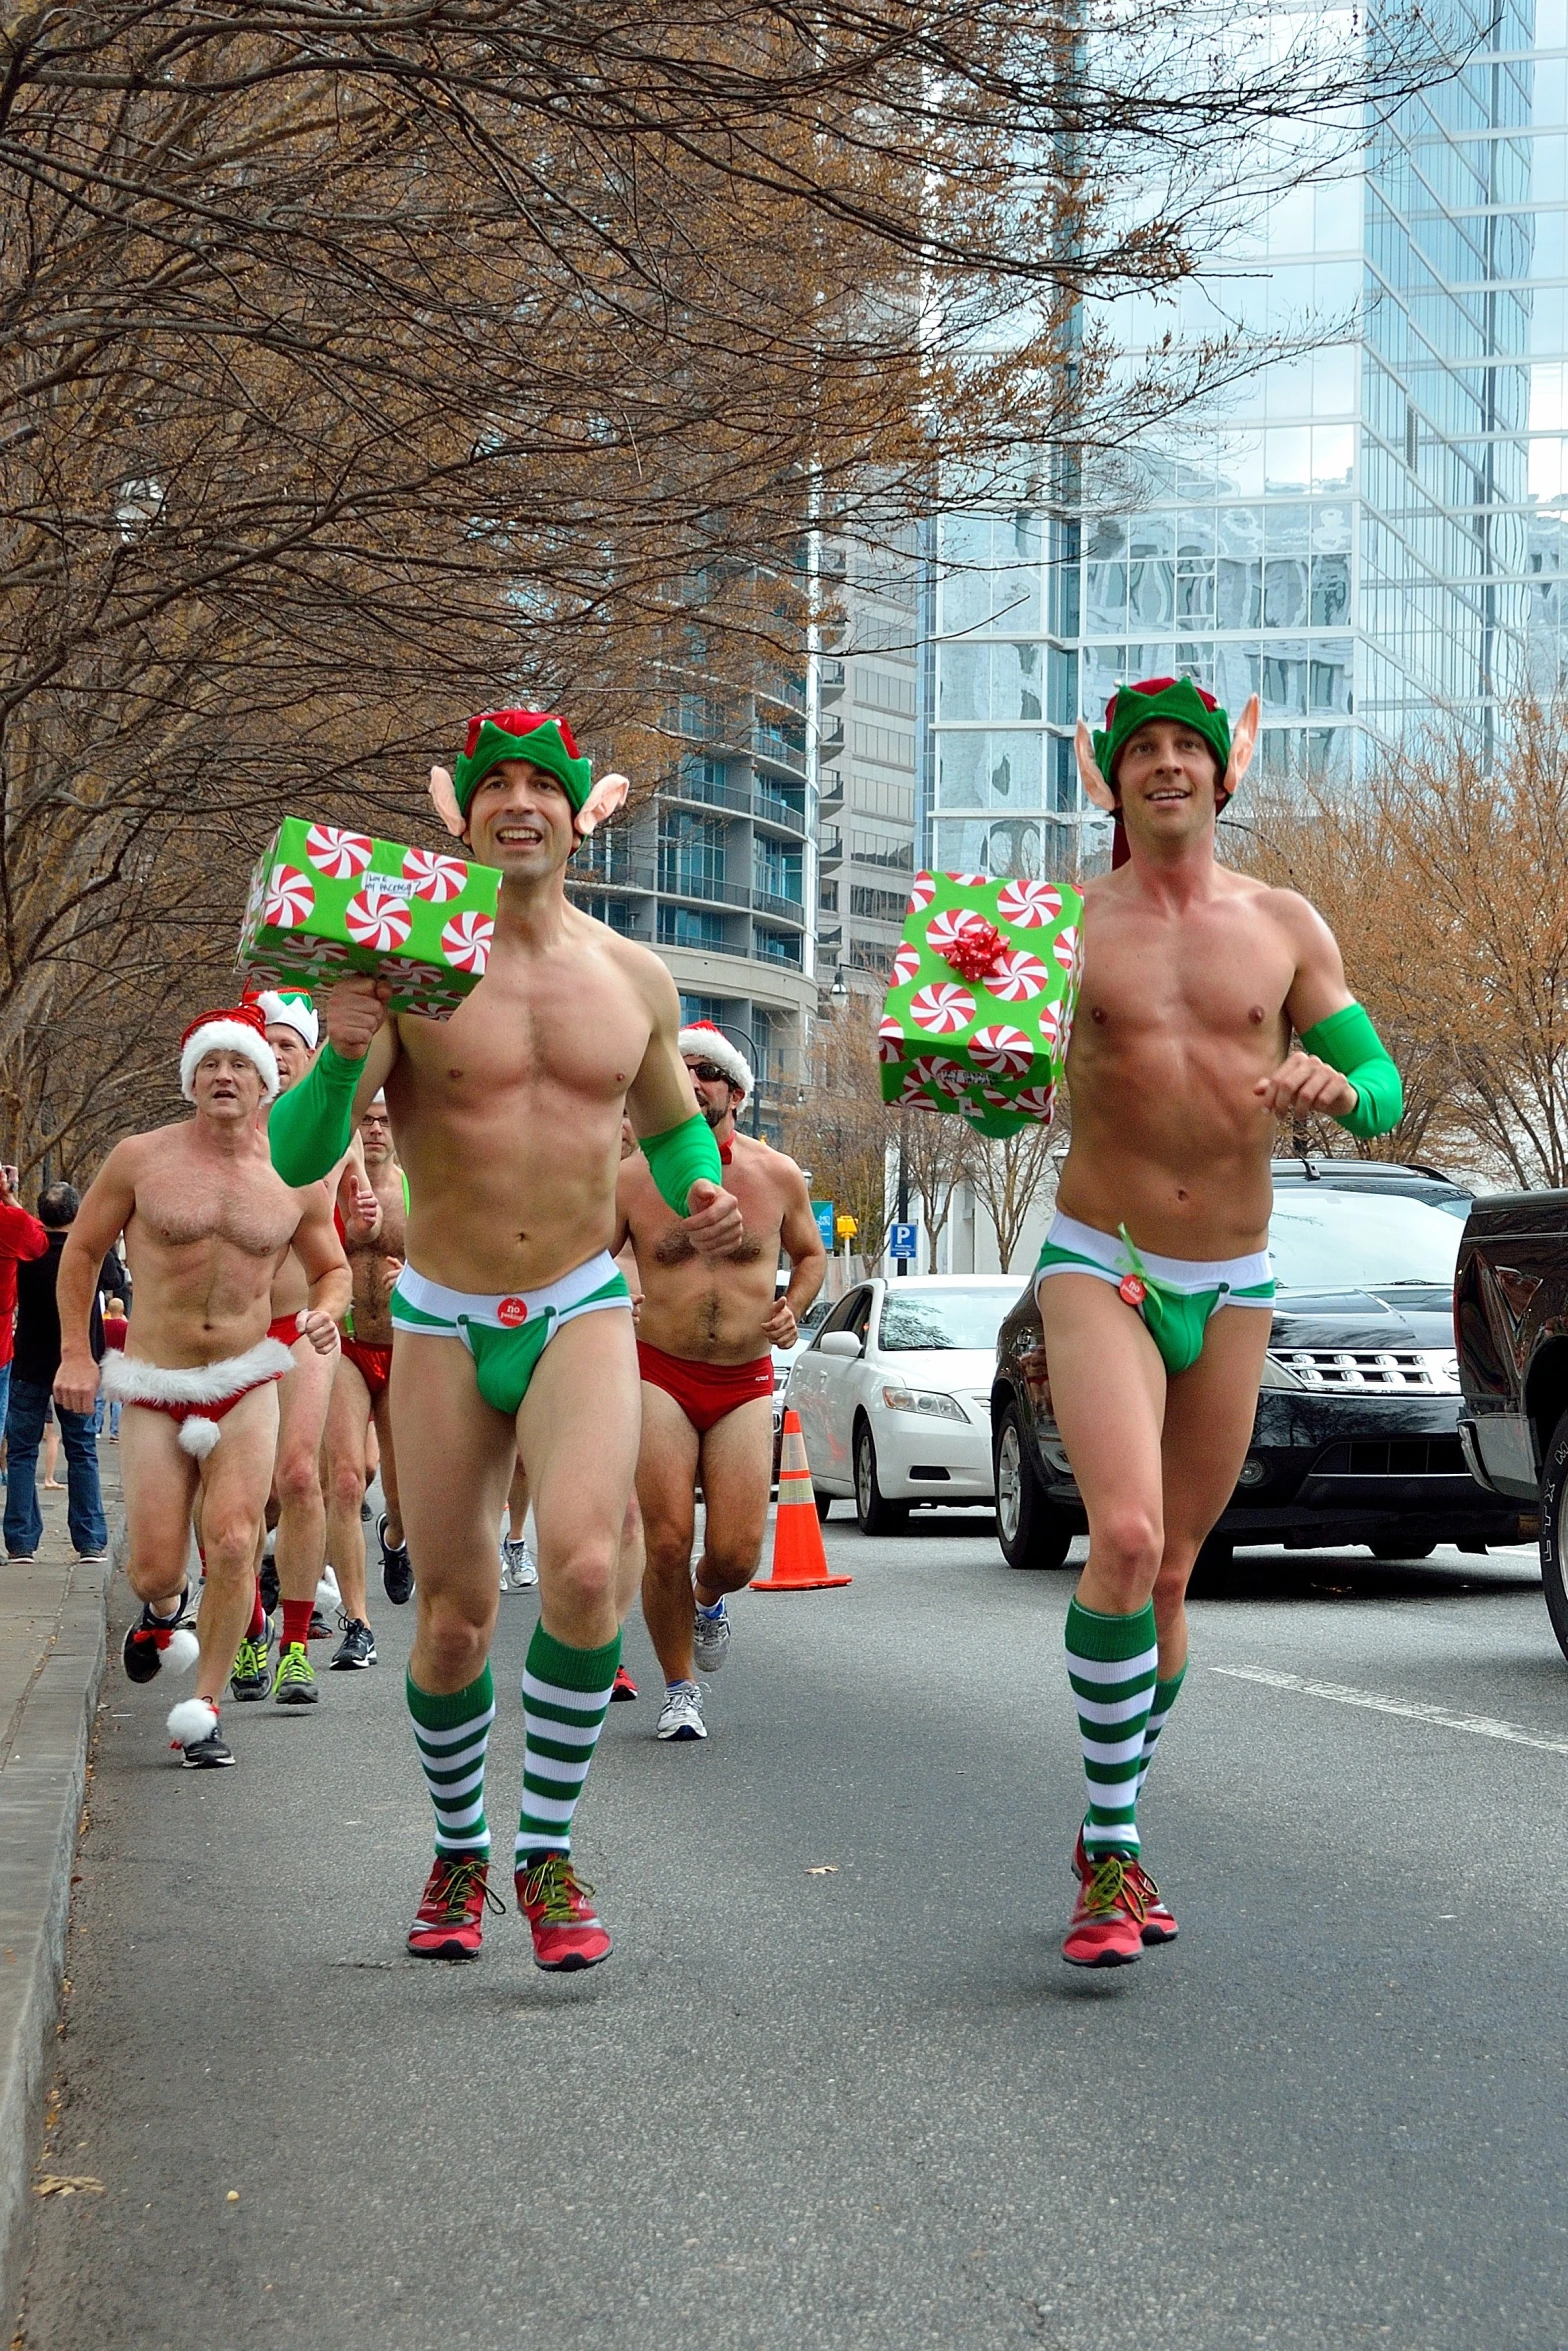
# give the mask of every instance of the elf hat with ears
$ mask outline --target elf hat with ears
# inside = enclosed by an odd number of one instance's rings
[[[626,800],[629,780],[618,774],[607,775],[593,785],[590,759],[580,753],[567,721],[560,715],[522,710],[506,710],[479,714],[469,721],[463,752],[451,772],[439,767],[431,769],[431,799],[448,830],[457,837],[465,836],[468,810],[478,785],[488,771],[502,760],[524,759],[558,778],[573,810],[575,832],[584,839]]]
[[[1214,751],[1218,773],[1216,785],[1217,807],[1224,807],[1239,784],[1252,760],[1260,713],[1259,697],[1251,696],[1232,735],[1228,715],[1212,696],[1187,679],[1161,678],[1119,687],[1107,706],[1105,727],[1091,735],[1081,719],[1076,730],[1077,764],[1087,797],[1097,806],[1115,815],[1112,868],[1127,863],[1129,854],[1115,787],[1117,763],[1125,744],[1138,729],[1154,720],[1169,720],[1197,731]]]

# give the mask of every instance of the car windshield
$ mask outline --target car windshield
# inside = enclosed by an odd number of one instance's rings
[[[1277,1282],[1283,1291],[1338,1291],[1413,1286],[1451,1286],[1463,1227],[1453,1215],[1411,1198],[1333,1191],[1326,1189],[1285,1190],[1276,1195],[1270,1229],[1270,1248]]]
[[[882,1352],[957,1350],[993,1351],[999,1328],[1016,1294],[1012,1288],[960,1289],[908,1293],[891,1285],[883,1297],[879,1342]]]

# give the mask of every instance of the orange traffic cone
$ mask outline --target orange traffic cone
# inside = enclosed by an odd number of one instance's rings
[[[844,1586],[852,1581],[848,1575],[829,1575],[803,1436],[796,1411],[786,1409],[783,1426],[772,1573],[768,1579],[751,1583],[750,1590],[809,1590]]]

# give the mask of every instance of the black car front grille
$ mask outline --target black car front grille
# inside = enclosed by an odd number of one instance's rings
[[[1343,1442],[1328,1446],[1313,1464],[1313,1474],[1324,1476],[1409,1477],[1468,1474],[1458,1437],[1433,1436]]]

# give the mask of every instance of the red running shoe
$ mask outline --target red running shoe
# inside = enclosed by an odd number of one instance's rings
[[[487,1888],[488,1856],[436,1854],[413,1925],[406,1943],[411,1954],[441,1959],[468,1959],[480,1956],[484,1909],[505,1915],[505,1903]]]
[[[610,1696],[612,1703],[634,1701],[638,1698],[637,1687],[623,1666],[618,1666],[613,1682]]]
[[[519,1866],[515,1878],[518,1906],[530,1925],[536,1963],[541,1969],[565,1971],[587,1968],[604,1960],[611,1950],[611,1938],[594,1913],[590,1898],[594,1889],[578,1880],[569,1855],[551,1851]]]
[[[1145,1909],[1141,1873],[1135,1857],[1112,1851],[1090,1857],[1084,1851],[1081,1833],[1074,1859],[1080,1879],[1079,1893],[1063,1948],[1063,1958],[1072,1964],[1091,1967],[1117,1966],[1134,1962],[1142,1956]]]

